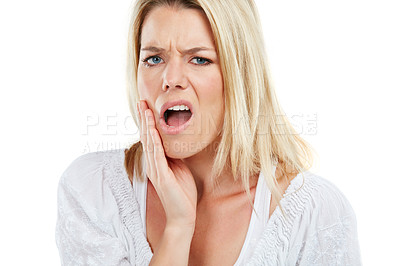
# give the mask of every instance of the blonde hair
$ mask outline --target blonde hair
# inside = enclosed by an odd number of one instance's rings
[[[250,194],[249,179],[262,172],[273,197],[281,209],[280,200],[283,194],[273,173],[273,163],[278,161],[277,170],[282,166],[281,170],[285,177],[289,174],[293,174],[305,171],[311,167],[313,159],[311,148],[296,132],[280,107],[275,92],[270,83],[266,53],[258,14],[254,1],[248,0],[137,0],[131,18],[128,42],[127,81],[129,104],[133,118],[138,126],[138,115],[135,106],[139,99],[137,84],[137,71],[139,60],[141,27],[146,16],[153,8],[160,6],[168,6],[176,8],[194,8],[203,11],[211,26],[223,76],[225,105],[224,123],[212,171],[212,180],[218,182],[217,178],[228,165],[234,177],[235,181],[240,179],[249,198]],[[144,181],[141,157],[143,151],[141,143],[137,142],[126,151],[125,166],[131,181],[136,177]]]

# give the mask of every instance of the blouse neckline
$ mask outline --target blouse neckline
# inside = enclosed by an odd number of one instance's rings
[[[263,230],[264,231],[265,229],[278,214],[277,214],[279,207],[276,208],[269,218],[269,210],[271,199],[271,193],[265,181],[265,178],[261,172],[258,178],[256,189],[256,192],[254,200],[254,208],[252,212],[244,243],[243,244],[241,250],[237,259],[234,266],[240,265],[245,257],[246,251],[248,247],[252,237],[252,233],[254,229],[256,221],[258,215],[256,211],[262,203],[266,203],[267,205],[265,209],[266,211],[265,220],[265,224]],[[134,182],[136,186],[135,193],[137,195],[139,195],[141,203],[143,204],[139,204],[143,231],[146,242],[147,247],[151,252],[151,256],[153,253],[151,250],[150,245],[147,239],[146,216],[147,187],[149,181],[146,175],[144,182],[140,182],[134,178]],[[284,194],[282,199],[293,192],[295,184],[298,184],[301,174],[299,173],[296,177],[291,180]],[[273,164],[273,174],[275,174],[276,168],[276,161]],[[262,202],[261,194],[263,194],[265,202]],[[142,166],[146,169],[145,165],[144,160],[141,161],[143,162]],[[260,193],[262,189],[265,190],[264,193]]]

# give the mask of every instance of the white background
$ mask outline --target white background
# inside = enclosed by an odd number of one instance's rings
[[[0,4],[0,102],[1,114],[0,240],[1,248],[0,265],[60,265],[54,237],[56,218],[56,193],[59,177],[72,160],[85,152],[125,147],[134,140],[136,131],[130,119],[125,92],[125,64],[128,18],[131,1],[127,0],[12,1],[2,0]],[[397,261],[400,218],[398,212],[400,177],[397,166],[400,147],[398,139],[399,132],[400,48],[399,31],[400,19],[397,1],[380,0],[370,1],[341,0],[258,1],[262,19],[272,75],[281,104],[303,135],[320,154],[313,171],[332,181],[349,199],[357,215],[359,239],[364,265],[392,265]],[[310,121],[314,127],[308,130]]]

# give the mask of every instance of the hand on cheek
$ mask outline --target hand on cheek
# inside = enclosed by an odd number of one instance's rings
[[[180,160],[166,158],[164,149],[159,132],[157,130],[153,113],[145,101],[140,101],[138,108],[140,120],[140,128],[141,140],[146,161],[146,173],[153,185],[161,201],[166,214],[167,221],[167,225],[176,228],[182,228],[194,227],[196,215],[197,197],[197,189],[192,174],[185,164]]]

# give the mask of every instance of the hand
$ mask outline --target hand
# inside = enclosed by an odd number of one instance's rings
[[[140,128],[141,140],[146,160],[147,174],[155,189],[164,209],[166,216],[166,227],[172,227],[181,229],[185,229],[189,228],[194,230],[196,217],[197,195],[197,189],[192,174],[186,165],[179,159],[175,159],[167,158],[165,154],[161,138],[159,133],[155,126],[155,121],[153,113],[145,101],[140,101],[138,108],[140,120]]]

